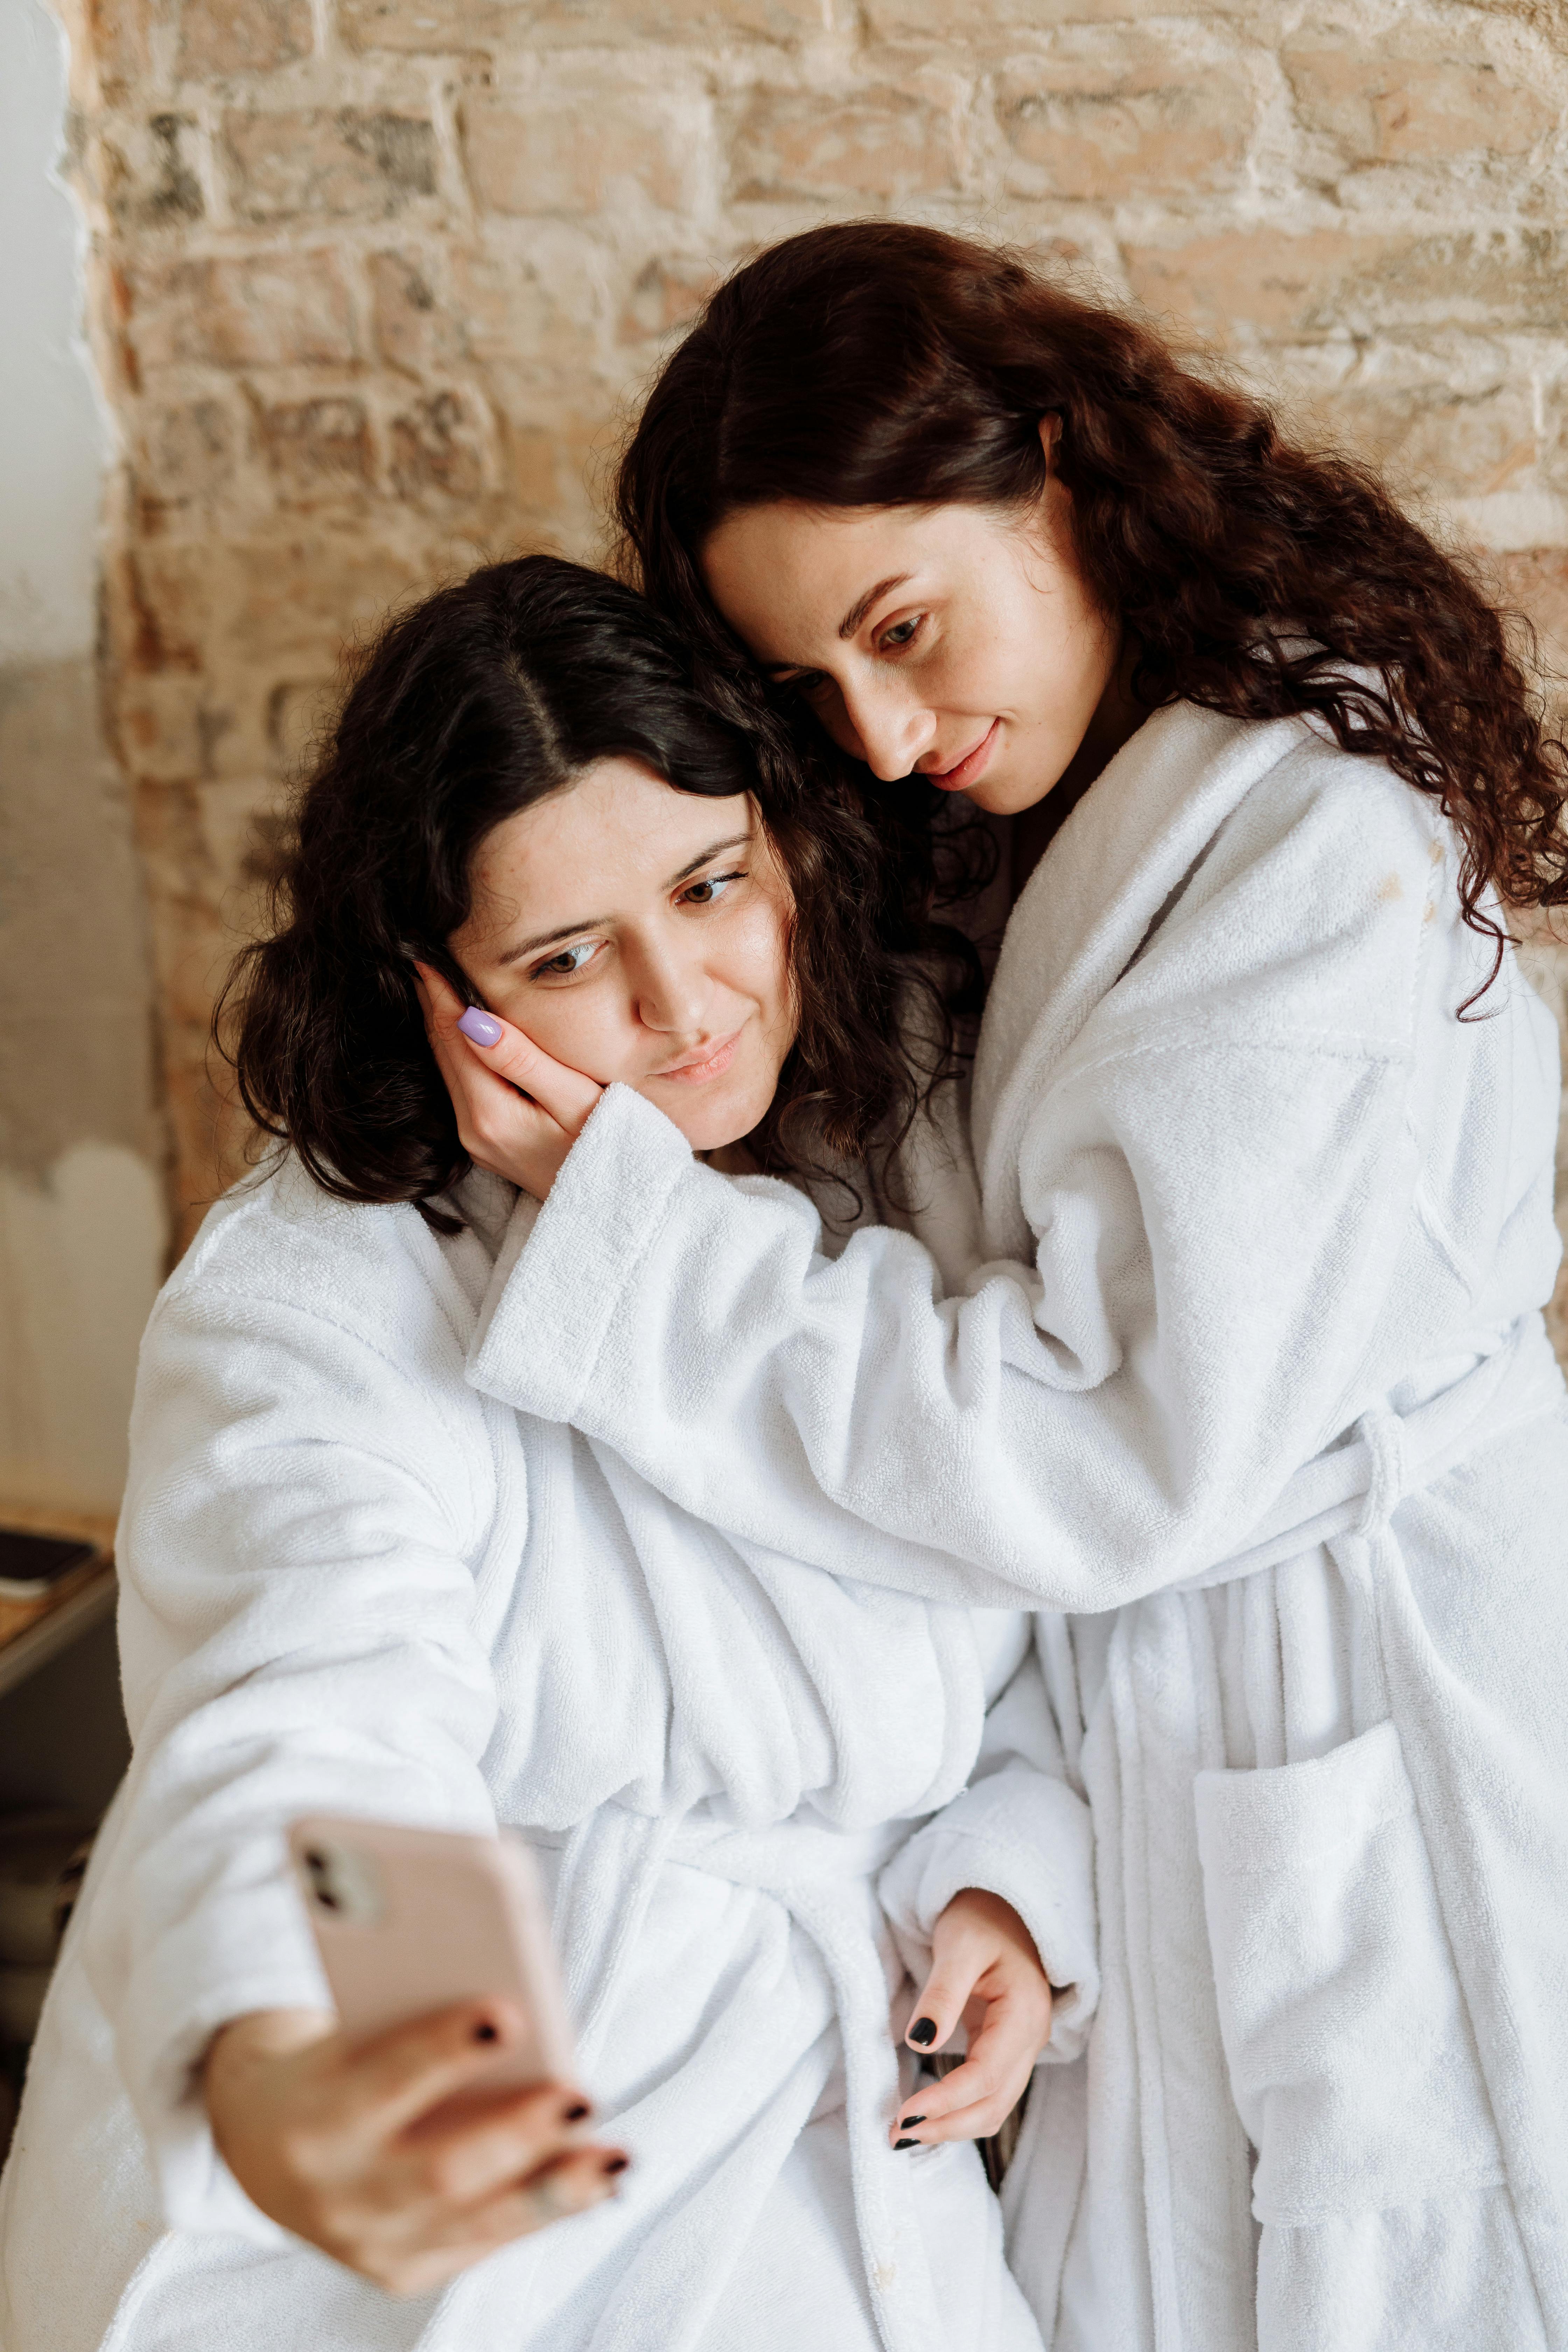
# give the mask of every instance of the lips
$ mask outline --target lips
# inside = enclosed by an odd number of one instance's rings
[[[944,772],[921,771],[927,780],[940,790],[953,792],[964,790],[977,781],[987,764],[999,737],[1000,722],[998,719],[994,720],[980,741],[952,768]]]
[[[700,1055],[653,1074],[656,1077],[690,1084],[700,1084],[722,1075],[732,1060],[742,1032],[738,1031],[716,1045],[705,1050]]]

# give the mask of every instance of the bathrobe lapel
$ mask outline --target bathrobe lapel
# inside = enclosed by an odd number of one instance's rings
[[[1296,719],[1254,727],[1184,703],[1155,713],[1125,745],[1067,821],[1021,896],[1005,937],[979,1041],[973,1078],[973,1136],[982,1181],[986,1248],[992,1255],[1032,1258],[1035,1242],[1023,1211],[1018,1177],[1020,1148],[1027,1119],[1047,1088],[1050,1072],[1071,1047],[1087,1020],[1136,957],[1168,901],[1205,854],[1219,826],[1302,730]]]

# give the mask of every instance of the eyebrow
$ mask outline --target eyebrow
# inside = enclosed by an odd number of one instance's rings
[[[853,637],[868,613],[886,593],[908,581],[912,575],[906,572],[889,576],[875,584],[845,615],[837,631],[839,640],[846,641]],[[776,680],[782,680],[785,674],[808,671],[812,665],[792,661],[779,661],[763,665]]]
[[[608,916],[584,918],[529,939],[512,947],[498,959],[498,965],[508,966],[555,942],[574,937],[582,931],[595,929],[609,922]],[[711,843],[667,880],[666,888],[674,888],[726,849],[751,845],[754,835],[749,830]]]
[[[888,577],[879,582],[855,604],[839,624],[837,633],[839,639],[847,641],[854,635],[868,613],[885,593],[906,582],[911,575],[907,572]]]

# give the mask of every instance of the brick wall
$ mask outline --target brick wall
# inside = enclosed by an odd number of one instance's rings
[[[883,210],[1018,239],[1227,344],[1241,368],[1379,460],[1441,525],[1478,543],[1568,659],[1568,23],[1559,0],[1216,0],[1182,15],[1149,0],[62,0],[73,33],[80,185],[93,227],[97,352],[124,441],[105,603],[112,701],[151,884],[180,1210],[211,1198],[238,1141],[206,1073],[205,1024],[214,978],[252,913],[270,816],[345,638],[421,583],[524,543],[595,551],[596,493],[637,388],[716,274],[761,242],[819,218]]]

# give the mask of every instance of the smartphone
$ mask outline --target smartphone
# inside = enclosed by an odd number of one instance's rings
[[[501,1996],[517,2005],[528,2023],[522,2042],[500,2054],[481,2081],[484,2096],[545,2080],[573,2081],[574,2052],[559,1969],[552,1943],[544,1890],[533,1855],[523,1841],[506,1832],[489,1837],[335,1817],[305,1817],[291,1825],[289,1845],[342,2030],[356,2041],[465,2000]]]
[[[44,1597],[68,1575],[99,1557],[99,1547],[89,1541],[0,1526],[0,1601],[28,1601]]]

